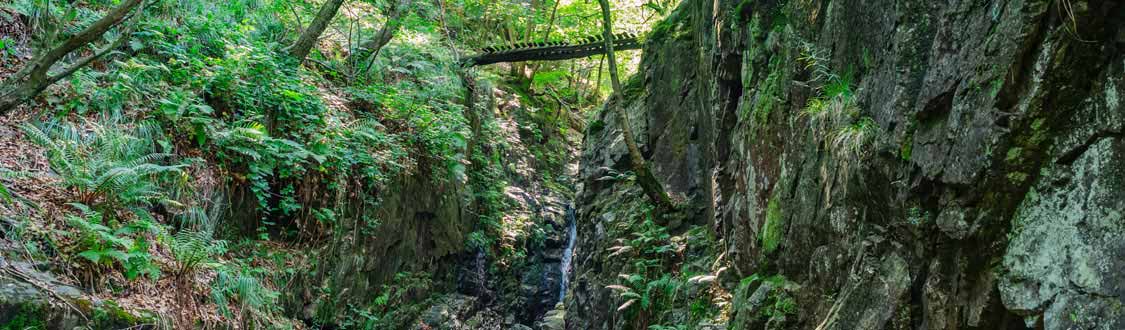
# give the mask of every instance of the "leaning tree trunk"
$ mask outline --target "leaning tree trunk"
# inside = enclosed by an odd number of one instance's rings
[[[92,54],[77,60],[60,70],[52,73],[51,69],[69,54],[101,38],[108,30],[129,18],[132,11],[137,8],[136,16],[143,9],[141,5],[145,0],[125,0],[108,14],[81,31],[66,40],[61,44],[51,49],[34,59],[18,72],[6,79],[0,87],[0,115],[5,114],[16,106],[33,98],[52,84],[68,76],[109,52],[121,46],[132,33],[131,27],[125,31],[113,42],[101,49],[95,50]]]
[[[345,0],[330,0],[322,6],[314,19],[294,44],[290,46],[289,51],[290,55],[302,62],[303,62],[323,32],[324,32],[342,4]]]
[[[613,93],[615,99],[606,105],[613,107],[629,153],[632,168],[636,176],[636,180],[645,193],[658,208],[663,211],[671,211],[675,209],[673,203],[661,184],[650,170],[637,145],[629,124],[628,116],[624,107],[625,103],[623,95],[623,90],[620,85],[613,46],[613,38],[611,17],[609,5],[607,0],[599,0],[602,11],[605,50]]]
[[[367,65],[363,72],[369,72],[374,63],[374,61],[383,47],[390,42],[394,35],[401,25],[401,18],[408,10],[412,0],[398,0],[398,2],[392,2],[388,11],[387,20],[376,36],[360,45],[361,48],[366,50],[368,55],[366,61]]]
[[[363,43],[361,47],[369,52],[372,58],[376,56],[379,52],[393,37],[395,33],[401,25],[401,18],[404,13],[407,12],[412,0],[401,0],[390,5],[386,22],[375,37]]]

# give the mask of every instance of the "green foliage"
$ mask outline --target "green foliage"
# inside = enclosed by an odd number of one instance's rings
[[[278,193],[272,183],[276,180],[283,180],[299,177],[306,173],[306,166],[311,164],[313,160],[324,159],[312,153],[299,143],[288,139],[274,138],[268,135],[264,126],[257,123],[247,123],[242,126],[217,132],[212,136],[213,142],[224,150],[219,153],[220,158],[236,164],[244,164],[251,190],[257,198],[261,210],[265,211],[264,217],[272,212],[284,215],[290,215],[300,207],[294,200],[293,191],[280,191],[280,202],[276,205],[271,204],[274,194]],[[284,188],[292,189],[291,183]]]
[[[10,57],[14,57],[17,53],[16,46],[16,41],[6,36],[0,38],[0,60],[6,60]]]
[[[656,224],[651,218],[651,213],[648,213],[644,221],[630,229],[633,238],[629,239],[621,238],[616,239],[616,245],[606,249],[611,252],[607,257],[628,256],[633,256],[633,270],[646,275],[650,269],[655,270],[662,269],[671,254],[682,251],[685,247],[685,243],[678,236],[675,241],[665,227]]]
[[[590,123],[588,127],[588,132],[593,133],[597,133],[601,131],[605,128],[605,122],[601,120],[595,120],[591,122]]]
[[[664,11],[668,13],[666,18],[662,20],[657,20],[655,25],[652,26],[645,39],[657,41],[674,40],[689,35],[690,31],[690,26],[681,17],[688,14],[690,10],[688,6],[681,5],[670,11]],[[613,26],[619,26],[616,21]]]
[[[167,245],[176,263],[176,268],[173,275],[180,276],[189,276],[193,274],[201,267],[212,267],[216,266],[216,262],[215,257],[226,252],[226,242],[222,240],[216,240],[211,232],[200,230],[184,229],[172,236]]]
[[[753,288],[755,283],[760,283],[763,285],[769,285],[770,291],[760,309],[755,311],[756,316],[768,320],[773,320],[784,321],[786,316],[792,315],[797,312],[797,306],[795,298],[790,294],[791,288],[790,282],[784,275],[778,274],[769,276],[765,276],[755,273],[748,277],[741,279],[738,290],[745,293],[749,293],[751,288]]]
[[[0,181],[0,202],[3,202],[5,204],[11,204],[13,201],[13,195],[10,191],[2,181]],[[19,176],[14,172],[5,168],[0,167],[0,180],[9,179]]]
[[[186,165],[182,163],[166,165],[161,162],[174,158],[172,154],[155,152],[157,141],[163,140],[158,128],[150,123],[142,123],[132,130],[112,126],[94,125],[92,129],[86,130],[58,123],[36,125],[24,123],[21,127],[28,139],[45,149],[51,168],[59,177],[63,186],[76,192],[79,202],[92,206],[109,217],[116,217],[118,212],[129,208],[138,213],[137,207],[149,206],[159,203],[174,203],[160,186],[161,181],[172,180]]]
[[[653,11],[659,15],[664,15],[671,10],[676,3],[676,1],[668,0],[651,0],[644,3],[642,7],[649,9]]]
[[[373,104],[385,110],[381,115],[388,121],[403,123],[413,133],[396,136],[405,144],[415,146],[426,152],[422,155],[441,165],[434,168],[439,177],[455,177],[464,175],[464,168],[460,161],[465,156],[462,154],[467,142],[465,137],[469,135],[467,123],[463,115],[463,106],[452,102],[436,101],[437,99],[456,100],[457,94],[453,92],[456,87],[420,82],[403,81],[393,85],[372,85],[362,89],[353,89],[353,95],[359,99]]]
[[[860,163],[873,152],[872,145],[881,133],[881,127],[869,117],[863,116],[855,98],[855,92],[853,88],[853,70],[850,68],[841,75],[834,74],[827,64],[827,57],[817,52],[811,44],[803,43],[801,61],[805,63],[805,69],[812,72],[813,82],[822,84],[816,91],[817,95],[809,99],[800,116],[808,118],[814,138],[822,141],[824,147],[832,156],[838,167],[835,173],[839,173],[842,185],[846,191],[851,166]],[[830,193],[832,183],[825,177],[825,195]],[[908,158],[911,150],[907,149],[902,152],[903,157]],[[828,171],[823,167],[821,176],[827,176]]]
[[[861,159],[870,152],[869,146],[879,132],[879,126],[869,117],[864,116],[851,124],[841,127],[835,131],[829,136],[831,147],[839,159],[850,159],[857,160]]]
[[[120,265],[126,278],[131,280],[145,274],[154,280],[160,275],[160,269],[152,262],[152,258],[148,251],[148,244],[143,235],[137,235],[155,231],[159,229],[151,221],[139,220],[117,229],[110,228],[101,213],[94,211],[82,204],[70,204],[82,212],[83,216],[68,216],[67,223],[78,231],[78,238],[76,248],[79,252],[75,255],[83,258],[99,268],[107,268],[115,265]]]
[[[569,72],[561,70],[553,70],[555,71],[538,72],[533,78],[531,88],[535,90],[551,90],[565,88],[565,84],[570,76]]]
[[[30,304],[23,304],[18,307],[18,311],[13,312],[11,318],[5,323],[0,325],[0,330],[43,330],[47,329],[47,325],[45,319],[46,312],[43,307]]]
[[[372,114],[379,116],[382,122],[401,123],[410,134],[397,134],[396,138],[404,145],[413,146],[425,151],[421,156],[438,165],[434,169],[438,177],[463,178],[465,170],[462,161],[469,133],[463,105],[459,101],[464,91],[458,76],[458,67],[453,53],[441,44],[439,39],[432,33],[407,30],[400,33],[404,39],[408,38],[418,42],[390,43],[373,65],[384,75],[383,79],[363,80],[347,89],[352,97],[370,106]]]
[[[468,234],[467,247],[471,249],[492,253],[493,249],[504,235],[503,220],[505,212],[512,204],[504,193],[504,189],[507,185],[506,176],[502,169],[501,150],[508,147],[504,142],[494,143],[494,141],[503,141],[500,135],[499,128],[494,120],[483,123],[480,131],[481,137],[476,140],[477,144],[474,148],[478,151],[471,155],[471,162],[481,165],[472,167],[467,173],[473,196],[474,206],[478,221],[478,229]],[[502,245],[497,248],[502,252],[498,257],[501,263],[510,263],[515,251],[511,245]]]
[[[767,124],[771,113],[776,109],[780,109],[781,105],[784,104],[785,92],[783,89],[787,80],[787,72],[789,64],[782,56],[775,56],[771,58],[769,65],[769,73],[762,85],[762,91],[757,95],[753,110],[753,119],[756,125],[763,126]]]
[[[837,127],[845,126],[853,117],[858,116],[859,110],[854,100],[854,94],[851,90],[849,76],[837,76],[830,74],[825,78],[819,79],[829,81],[824,87],[818,90],[819,94],[815,97],[809,99],[806,106],[802,112],[802,116],[808,117],[815,135],[827,135]]]
[[[908,209],[906,222],[910,224],[915,226],[920,225],[926,222],[931,216],[930,212],[923,210],[920,206],[915,206]]]
[[[667,274],[655,279],[649,279],[637,274],[627,275],[621,273],[622,285],[610,285],[605,288],[615,291],[624,302],[617,307],[617,311],[626,313],[638,328],[646,328],[652,318],[659,320],[664,312],[671,311],[678,295],[685,284],[683,280],[674,278]]]
[[[853,72],[850,68],[841,75],[834,74],[827,66],[825,56],[818,53],[808,44],[803,44],[801,60],[806,63],[805,68],[811,70],[814,78],[812,82],[819,82],[823,84],[817,91],[817,95],[809,99],[801,115],[808,118],[815,135],[824,137],[825,147],[830,150],[840,159],[856,161],[865,156],[868,150],[867,146],[878,132],[879,128],[870,117],[860,117],[860,110],[856,102],[853,87]]]
[[[628,225],[621,234],[627,234],[630,238],[618,238],[605,256],[609,260],[627,260],[619,275],[617,284],[605,286],[619,296],[617,312],[622,314],[630,328],[641,329],[673,329],[685,326],[689,328],[698,322],[709,318],[714,311],[710,308],[709,295],[703,294],[689,295],[688,287],[697,286],[707,287],[717,279],[707,268],[701,275],[696,264],[688,265],[689,261],[684,259],[685,255],[693,252],[689,245],[707,246],[706,228],[696,226],[678,235],[671,234],[666,227],[655,224],[650,215],[645,215],[640,221]],[[678,311],[690,310],[690,319],[684,320]],[[643,214],[651,214],[646,209]]]
[[[434,284],[430,274],[425,272],[401,272],[395,274],[392,284],[383,286],[379,295],[374,297],[367,306],[348,306],[347,313],[350,315],[334,325],[347,329],[362,329],[367,330],[408,328],[411,322],[415,321],[426,306]],[[330,322],[333,314],[337,313],[335,304],[325,304],[319,312],[319,320],[323,322]]]
[[[264,276],[268,273],[294,274],[296,269],[267,269],[259,255],[245,256],[216,237],[216,222],[199,209],[216,190],[248,188],[258,203],[260,235],[321,226],[366,233],[379,222],[353,209],[374,209],[386,183],[404,174],[472,184],[473,210],[481,222],[469,236],[469,245],[496,255],[498,262],[516,266],[526,258],[528,246],[541,245],[545,235],[539,227],[514,240],[504,214],[513,205],[504,194],[506,147],[495,123],[485,123],[485,135],[472,136],[463,104],[459,60],[480,41],[498,38],[504,30],[510,42],[545,33],[552,39],[574,39],[599,32],[584,16],[598,12],[596,4],[579,2],[515,5],[511,2],[457,0],[443,3],[415,2],[394,40],[370,63],[344,63],[359,41],[370,37],[384,22],[386,1],[347,3],[349,15],[339,15],[306,63],[294,63],[283,50],[320,4],[314,2],[274,0],[158,0],[149,2],[128,45],[70,76],[44,94],[44,113],[76,124],[50,122],[22,127],[27,138],[42,147],[62,186],[73,194],[82,215],[68,217],[69,228],[79,234],[72,247],[67,239],[59,251],[63,259],[98,271],[121,270],[130,279],[161,273],[149,251],[159,251],[167,272],[183,278],[196,278],[201,269],[215,269],[210,296],[223,314],[237,317],[246,325],[272,325],[280,314],[276,304],[279,276]],[[548,181],[544,186],[558,190],[568,128],[583,108],[599,102],[598,59],[576,60],[577,69],[554,63],[534,64],[525,100],[536,113],[520,123],[541,142],[528,147]],[[44,21],[34,24],[36,44],[50,44],[95,20],[114,2],[102,1],[67,5],[38,0],[17,0],[1,6]],[[427,297],[431,279],[416,274],[400,278],[369,306],[339,306],[378,322],[355,323],[356,327],[387,328],[417,312],[412,303]],[[684,246],[660,227],[648,223],[645,234],[629,240],[647,258],[636,264],[637,269],[654,269]],[[676,1],[656,0],[619,8],[615,25],[636,33],[670,9]],[[0,40],[0,58],[15,52],[11,38]],[[14,197],[4,181],[0,185],[0,200],[10,202]],[[471,135],[478,153],[465,155]],[[641,80],[636,79],[629,91],[640,91]],[[176,225],[177,230],[165,229],[159,220]],[[51,254],[50,240],[39,254]]]
[[[278,293],[266,287],[252,271],[247,269],[219,269],[211,285],[211,298],[222,314],[228,316],[236,316],[242,325],[254,327],[269,323],[275,313],[279,312],[279,308],[276,304]],[[232,303],[236,303],[238,314],[234,315],[231,309]]]
[[[135,314],[120,306],[116,301],[107,299],[93,306],[92,314],[90,318],[92,322],[88,327],[96,329],[102,329],[125,328],[135,326],[139,324],[158,324],[158,318],[150,312],[145,311]]]

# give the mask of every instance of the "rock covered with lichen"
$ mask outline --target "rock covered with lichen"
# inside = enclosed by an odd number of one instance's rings
[[[731,302],[720,315],[731,329],[1081,328],[1114,329],[1125,326],[1123,275],[1125,191],[1125,105],[1125,5],[1114,1],[954,1],[944,2],[838,1],[687,1],[649,34],[640,70],[625,90],[630,121],[646,157],[668,191],[686,203],[668,224],[708,227],[719,249],[697,256],[711,259],[723,291],[716,299]],[[615,241],[637,235],[637,229],[617,230],[623,219],[643,211],[644,197],[628,178],[628,162],[615,117],[603,110],[588,130],[582,163],[576,287],[584,289],[568,299],[567,327],[573,329],[612,329],[635,324],[636,319],[666,320],[687,306],[674,306],[658,315],[632,313],[624,297],[612,288],[632,266],[613,257]],[[661,270],[669,274],[687,274],[674,262]]]

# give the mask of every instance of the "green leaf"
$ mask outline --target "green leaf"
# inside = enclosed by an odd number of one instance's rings
[[[11,204],[12,202],[12,195],[2,182],[0,182],[0,199],[1,199],[7,204]]]
[[[129,257],[126,253],[118,250],[109,250],[102,252],[103,257],[107,256],[117,261],[124,263],[128,261]]]
[[[92,250],[88,250],[79,253],[78,256],[82,257],[94,263],[99,263],[104,255],[103,251]]]

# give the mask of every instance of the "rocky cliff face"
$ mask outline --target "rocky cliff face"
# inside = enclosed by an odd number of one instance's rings
[[[391,284],[396,274],[402,272],[429,272],[441,269],[442,261],[450,261],[463,251],[465,238],[474,223],[462,214],[462,199],[452,184],[415,176],[404,176],[389,185],[396,188],[381,197],[377,206],[365,211],[358,207],[355,215],[349,215],[346,219],[358,219],[352,224],[346,224],[345,235],[339,235],[316,251],[315,269],[297,279],[295,302],[309,304],[302,308],[305,318],[311,320],[315,318],[333,320],[337,315],[325,315],[326,311],[349,312],[344,306],[364,306],[384,290],[383,285]],[[378,221],[377,225],[368,226],[367,221]],[[446,271],[453,269],[445,266]]]
[[[1118,1],[705,1],[685,0],[677,11],[655,29],[645,47],[642,67],[625,92],[631,123],[656,174],[672,194],[686,201],[685,212],[668,223],[673,232],[680,224],[706,226],[723,247],[710,260],[727,267],[717,275],[721,286],[733,294],[728,328],[855,329],[1023,329],[1116,329],[1125,327],[1125,217],[1125,123],[1125,4]],[[573,294],[567,298],[568,329],[615,329],[630,324],[618,309],[622,301],[610,288],[626,263],[611,255],[613,242],[632,233],[613,229],[640,206],[643,197],[630,181],[612,179],[628,169],[628,158],[613,115],[604,110],[587,132],[580,177],[578,244]],[[794,311],[768,314],[754,301],[777,292],[793,297]],[[783,280],[739,285],[740,279],[776,276]]]

